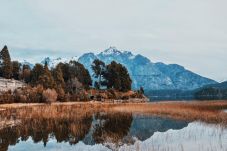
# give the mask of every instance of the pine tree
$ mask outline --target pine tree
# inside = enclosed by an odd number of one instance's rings
[[[56,87],[56,84],[52,75],[49,69],[48,68],[47,63],[45,63],[44,70],[43,74],[40,76],[39,75],[38,84],[40,84],[46,89],[50,88],[51,89]]]
[[[65,88],[65,84],[62,71],[60,65],[57,65],[55,69],[53,71],[53,75],[55,82],[58,88],[59,87],[60,87],[64,89]]]
[[[34,86],[40,84],[39,81],[40,76],[44,74],[44,70],[43,65],[40,64],[36,64],[32,70],[31,73],[31,84]]]
[[[30,65],[23,65],[21,78],[24,82],[29,83],[31,82],[31,70],[29,66]]]
[[[19,80],[20,78],[21,68],[21,64],[17,61],[12,61],[12,76],[14,79]]]
[[[0,53],[0,61],[1,59],[0,64],[0,69],[1,67],[0,72],[0,76],[4,77],[5,78],[10,79],[12,76],[12,67],[10,55],[8,50],[7,46],[4,46],[4,47]]]

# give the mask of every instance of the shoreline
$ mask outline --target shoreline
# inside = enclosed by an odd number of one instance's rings
[[[135,102],[126,100],[122,100],[106,101],[102,101],[104,102],[92,100],[90,101],[83,101],[59,102],[55,102],[50,104],[46,103],[12,103],[0,104],[0,111],[4,110],[8,108],[18,108],[22,107],[37,106],[46,106],[54,105],[52,106],[61,105],[82,105],[97,104],[101,105],[112,104],[122,105],[131,104],[175,104],[173,103],[187,104],[200,103],[198,104],[213,103],[218,103],[223,102],[227,104],[227,100],[209,100],[201,101],[197,100],[183,101],[173,101],[169,100],[163,101],[147,101]]]
[[[227,100],[215,101],[198,101],[194,100],[189,102],[181,101],[176,101],[154,102],[144,102],[140,103],[136,102],[125,103],[113,102],[100,102],[96,101],[82,102],[56,102],[51,104],[41,103],[20,103],[4,104],[0,104],[0,116],[5,114],[9,116],[16,116],[22,118],[24,118],[27,113],[28,109],[31,117],[42,117],[45,115],[46,118],[60,118],[55,116],[58,115],[62,118],[66,117],[71,116],[71,112],[74,112],[76,116],[83,116],[87,114],[87,113],[91,114],[99,112],[104,112],[110,114],[123,113],[127,114],[140,115],[146,116],[147,115],[152,116],[156,116],[165,118],[169,118],[177,120],[192,122],[193,121],[201,121],[206,123],[215,124],[219,124],[227,126]],[[4,121],[4,115],[1,123],[0,124],[0,130],[3,124],[14,126],[19,121],[12,121],[8,120]],[[60,108],[65,108],[66,110],[64,113]]]

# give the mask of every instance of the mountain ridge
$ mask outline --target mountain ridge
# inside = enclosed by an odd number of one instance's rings
[[[119,50],[115,47],[111,47],[100,52],[96,54],[91,52],[85,53],[79,57],[73,57],[69,59],[51,59],[48,57],[44,59],[44,60],[40,62],[44,65],[46,61],[51,69],[53,67],[61,62],[66,63],[70,61],[70,59],[77,61],[83,64],[89,71],[91,76],[93,73],[91,67],[92,62],[96,59],[99,59],[103,61],[107,64],[111,63],[113,60],[126,66],[131,77],[133,82],[132,86],[134,89],[138,89],[142,86],[146,90],[173,90],[177,89],[186,90],[191,90],[199,88],[209,84],[216,84],[217,82],[213,80],[199,75],[193,72],[186,69],[182,66],[177,64],[167,64],[160,62],[154,63],[150,61],[150,59],[140,54],[135,55],[130,51],[125,51]]]

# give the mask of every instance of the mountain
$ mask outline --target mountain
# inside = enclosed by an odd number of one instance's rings
[[[78,61],[78,57],[74,56],[76,57],[67,58],[63,58],[59,57],[55,59],[51,59],[50,57],[43,58],[45,59],[41,61],[41,64],[45,65],[46,62],[49,68],[54,68],[57,64],[62,63],[68,63],[72,60]]]
[[[130,51],[121,51],[113,47],[111,47],[98,54],[91,53],[87,53],[81,56],[78,60],[81,63],[88,69],[92,74],[91,65],[94,59],[99,59],[103,61],[107,64],[114,60],[126,66],[133,81],[133,89],[137,89],[143,86],[145,90],[173,90],[177,89],[184,90],[192,90],[203,86],[209,84],[216,84],[217,82],[213,80],[206,78],[192,72],[177,64],[173,64],[167,65],[163,63],[153,63],[147,58],[139,54],[137,55],[132,54]]]
[[[126,66],[133,81],[133,85],[132,85],[134,89],[138,89],[142,86],[146,90],[191,90],[195,89],[211,84],[217,84],[217,82],[213,80],[203,77],[186,69],[182,66],[175,64],[170,64],[168,65],[160,62],[158,63],[154,63],[144,56],[140,55],[141,54],[135,55],[129,51],[121,51],[114,47],[111,47],[97,54],[91,53],[84,53],[81,57],[63,58],[52,59],[48,57],[40,62],[44,65],[46,61],[50,68],[51,68],[57,65],[58,63],[63,62],[63,63],[68,62],[71,60],[79,61],[81,63],[88,69],[91,75],[93,74],[91,67],[92,62],[96,59],[99,59],[103,61],[107,64],[114,60]]]
[[[35,65],[25,60],[21,61],[19,61],[23,67],[23,65],[27,65],[32,69],[34,66]]]

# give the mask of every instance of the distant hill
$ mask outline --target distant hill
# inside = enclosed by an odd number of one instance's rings
[[[227,81],[224,82],[215,84],[212,84],[204,86],[204,88],[206,88],[211,87],[209,88],[213,87],[211,88],[223,89],[227,89]]]
[[[195,95],[196,100],[197,99],[204,100],[218,100],[227,99],[227,81],[225,82],[224,82],[216,84],[207,85],[203,87],[196,90],[194,95]]]

